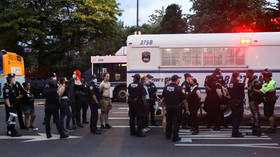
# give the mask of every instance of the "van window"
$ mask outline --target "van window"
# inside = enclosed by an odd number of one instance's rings
[[[162,66],[214,66],[219,65],[219,66],[223,65],[224,66],[245,65],[245,52],[246,48],[242,48],[238,47],[239,48],[171,48],[161,49],[162,54],[161,56],[162,62]]]

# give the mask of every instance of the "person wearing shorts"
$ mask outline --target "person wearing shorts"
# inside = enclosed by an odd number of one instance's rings
[[[110,79],[110,75],[109,73],[105,73],[103,77],[103,80],[101,84],[100,85],[99,89],[102,97],[100,101],[101,109],[100,121],[101,125],[101,129],[110,129],[111,127],[111,126],[108,122],[109,117],[109,113],[112,108],[111,100],[110,95],[110,88],[111,86],[109,81]]]
[[[36,115],[35,117],[34,102],[34,95],[30,92],[31,87],[30,83],[25,82],[24,84],[23,82],[23,87],[24,89],[22,93],[23,97],[22,100],[23,112],[25,116],[25,125],[26,129],[33,129],[34,127],[34,122]]]
[[[255,90],[255,91],[263,94],[264,112],[265,117],[267,117],[269,121],[270,125],[270,128],[265,131],[268,133],[274,133],[276,132],[276,128],[275,121],[274,112],[275,104],[277,99],[276,92],[276,83],[273,79],[272,81],[272,73],[268,70],[267,69],[262,72],[263,78],[265,82],[263,84],[261,89],[259,90]]]

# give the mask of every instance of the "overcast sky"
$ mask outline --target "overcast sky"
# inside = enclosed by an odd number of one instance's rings
[[[175,3],[180,5],[182,9],[184,14],[190,13],[189,10],[191,8],[192,4],[189,0],[139,0],[139,20],[140,24],[147,23],[149,19],[149,15],[150,15],[154,13],[154,10],[161,9],[163,5],[164,9],[165,8],[169,5]],[[127,25],[131,26],[132,25],[136,25],[136,0],[117,0],[118,3],[120,3],[120,7],[122,11],[123,9],[122,16],[118,18],[122,21],[124,21],[124,24]],[[271,2],[276,2],[276,0],[267,0]]]

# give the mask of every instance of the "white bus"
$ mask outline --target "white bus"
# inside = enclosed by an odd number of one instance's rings
[[[127,80],[128,84],[132,82],[132,75],[137,73],[142,74],[150,74],[154,76],[153,80],[158,88],[159,94],[161,94],[164,84],[166,78],[170,78],[172,75],[176,74],[182,77],[181,83],[184,81],[183,77],[184,73],[190,73],[197,79],[202,92],[205,92],[204,85],[205,76],[212,74],[215,68],[221,68],[224,79],[227,83],[229,82],[233,71],[237,71],[241,72],[243,81],[246,82],[245,72],[249,69],[255,70],[255,74],[261,77],[260,73],[266,68],[269,68],[273,73],[273,78],[277,83],[277,92],[280,88],[280,32],[271,32],[266,33],[236,33],[214,34],[183,34],[161,35],[132,35],[127,38]]]
[[[97,74],[98,84],[102,81],[103,77],[104,74],[108,72],[110,75],[111,88],[110,90],[111,94],[111,98],[115,101],[126,101],[126,82],[127,72],[126,68],[127,62],[127,56],[91,56],[91,61],[92,67],[91,74]]]

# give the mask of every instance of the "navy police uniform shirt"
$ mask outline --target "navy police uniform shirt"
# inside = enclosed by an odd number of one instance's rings
[[[149,84],[147,85],[150,98],[151,99],[155,100],[156,99],[156,95],[157,89],[154,83],[153,82],[149,82]]]
[[[188,81],[184,81],[181,86],[182,87],[182,91],[185,95],[189,95],[191,91],[191,86],[189,82]]]
[[[134,83],[129,84],[128,89],[129,97],[129,101],[137,99],[138,100],[142,99],[142,96],[146,96],[146,94],[147,94],[145,89],[142,84],[137,82],[132,82]]]
[[[90,81],[87,86],[88,86],[88,91],[90,99],[91,104],[92,103],[95,103],[92,97],[94,94],[99,101],[101,98],[101,94],[100,94],[98,86],[92,81]]]
[[[15,86],[12,86],[12,87],[7,84],[5,84],[3,90],[3,98],[5,99],[9,99],[11,107],[13,107],[13,106],[16,102],[16,96],[17,98]]]
[[[179,108],[180,106],[180,105],[185,98],[186,100],[186,95],[182,92],[182,88],[174,83],[172,83],[168,85],[164,88],[163,93],[163,95],[166,105],[167,108]]]
[[[245,84],[243,83],[239,83],[239,81],[235,79],[232,79],[232,80],[229,85],[229,93],[231,97],[231,99],[236,100],[243,100],[245,97],[245,91],[244,93]]]

